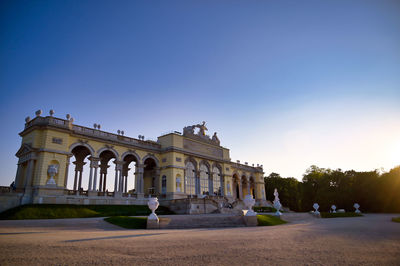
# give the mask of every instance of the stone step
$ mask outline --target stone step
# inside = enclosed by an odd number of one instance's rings
[[[233,227],[241,227],[245,226],[245,224],[242,216],[230,215],[175,215],[177,216],[160,217],[160,228],[170,229],[187,228],[210,228]]]

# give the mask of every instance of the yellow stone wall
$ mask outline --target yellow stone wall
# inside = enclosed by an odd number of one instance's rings
[[[42,149],[38,153],[34,169],[33,182],[33,186],[44,186],[49,178],[47,171],[50,164],[58,163],[59,170],[55,178],[58,187],[63,187],[65,182],[67,161],[71,151],[71,145],[82,141],[88,145],[95,151],[93,157],[99,157],[98,151],[107,145],[112,146],[112,149],[118,153],[118,160],[122,160],[121,156],[127,151],[132,150],[140,157],[140,164],[143,164],[143,159],[146,155],[151,154],[158,160],[160,171],[160,177],[158,181],[159,192],[161,192],[161,184],[163,175],[167,176],[167,193],[176,192],[176,180],[177,176],[181,176],[181,191],[184,191],[184,174],[185,160],[190,157],[176,150],[162,153],[152,152],[138,148],[133,149],[132,147],[111,141],[101,140],[56,129],[41,129],[39,128],[23,135],[22,142],[31,144],[33,148]],[[244,175],[248,176],[253,175],[256,182],[256,198],[262,198],[262,193],[263,181],[263,173],[253,173],[235,169],[232,163],[224,162],[217,162],[221,167],[221,175],[225,177],[224,186],[225,195],[229,194],[227,184],[230,183],[230,194],[234,195],[234,189],[232,177],[235,170],[240,176]],[[168,147],[183,149],[183,136],[175,134],[168,134],[157,138],[163,148]],[[201,161],[206,161],[211,166],[209,171],[212,171],[212,166],[216,161],[195,156],[189,156],[197,162],[197,170]],[[223,148],[223,160],[230,160],[229,155],[229,149]],[[144,187],[149,187],[151,180],[144,178]],[[53,138],[63,139],[61,144],[53,143]],[[247,187],[242,187],[243,195],[247,195]],[[21,175],[26,176],[26,166],[23,169],[24,173]],[[179,161],[176,160],[177,157],[182,159]],[[70,160],[71,165],[73,160]]]

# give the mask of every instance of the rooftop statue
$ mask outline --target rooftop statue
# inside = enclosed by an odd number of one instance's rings
[[[193,136],[214,144],[220,145],[220,141],[218,137],[216,131],[212,137],[212,139],[208,134],[207,136],[206,132],[208,129],[206,126],[206,122],[204,121],[200,124],[198,124],[184,127],[183,130],[183,135],[188,136]],[[200,128],[199,129],[198,133],[195,134],[195,130],[196,128]]]
[[[199,132],[198,134],[204,136],[206,135],[205,132],[206,131],[208,130],[206,126],[205,125],[206,122],[204,121],[203,120],[202,124],[197,124],[196,127],[198,127],[200,131]]]

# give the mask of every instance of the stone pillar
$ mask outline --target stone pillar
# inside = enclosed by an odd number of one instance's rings
[[[136,171],[135,175],[136,183],[135,187],[138,197],[143,197],[144,195],[144,191],[143,193],[144,188],[143,179],[144,169],[144,165],[142,164],[137,164],[136,167]]]
[[[90,165],[90,169],[89,180],[88,187],[88,191],[91,191],[92,189],[92,185],[93,173],[93,169],[92,165]]]
[[[117,192],[118,184],[118,174],[117,163],[115,166],[115,180],[114,189],[114,193]]]
[[[125,184],[124,189],[124,193],[127,193],[127,183],[128,177],[126,174],[125,179]]]
[[[250,186],[251,188],[250,183],[250,182],[251,181],[247,180],[247,191],[248,195],[251,195]]]
[[[194,171],[195,175],[195,194],[198,195],[202,192],[199,191],[201,190],[200,186],[201,188],[200,181],[200,172],[201,174],[200,170],[196,170],[198,171]]]
[[[98,167],[95,167],[94,170],[94,178],[93,187],[93,191],[96,191],[97,187],[97,177]]]
[[[32,202],[32,181],[34,166],[34,160],[32,159],[31,158],[28,162],[27,168],[27,172],[24,184],[24,194],[21,200],[21,204],[33,203]]]
[[[69,170],[70,160],[71,156],[69,155],[67,156],[66,165],[65,173],[64,182],[64,188],[67,188],[68,176]]]
[[[20,179],[21,172],[21,168],[22,168],[21,164],[18,164],[17,169],[16,178],[15,176],[15,180],[14,184],[15,182],[15,187],[20,187],[19,183],[21,178]]]
[[[102,192],[103,190],[103,174],[100,170],[100,175],[99,188],[99,192]]]
[[[25,184],[24,186],[25,188],[33,186],[32,185],[33,168],[34,160],[33,161],[32,159],[28,161],[27,172],[26,178],[25,180]]]
[[[106,183],[107,173],[104,173],[103,176],[103,190],[101,191],[105,192],[106,190]]]
[[[82,180],[83,168],[80,172],[79,170],[79,181],[78,190],[81,190],[82,188]]]

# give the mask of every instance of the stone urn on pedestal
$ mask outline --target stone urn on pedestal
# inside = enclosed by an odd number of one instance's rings
[[[332,209],[332,213],[336,213],[336,208],[338,208],[334,205],[332,205],[331,208]]]
[[[355,209],[355,213],[361,213],[360,209],[359,211],[360,205],[357,203],[356,202],[353,206],[356,210]]]
[[[48,170],[49,171],[47,171],[50,177],[51,178],[47,181],[46,185],[51,186],[56,186],[56,181],[55,183],[54,177],[57,173],[58,172],[58,168],[57,165],[49,165]]]
[[[318,203],[314,203],[313,206],[313,208],[316,210],[312,213],[315,215],[319,216],[320,214],[319,210],[318,212],[319,207]]]
[[[152,212],[148,217],[147,220],[147,229],[158,229],[159,227],[159,219],[155,212],[159,205],[158,199],[156,197],[154,198],[149,198],[147,205]]]
[[[243,201],[247,209],[245,216],[256,216],[256,212],[252,211],[254,210],[252,209],[255,204],[255,200],[252,195],[246,195],[244,200]]]

